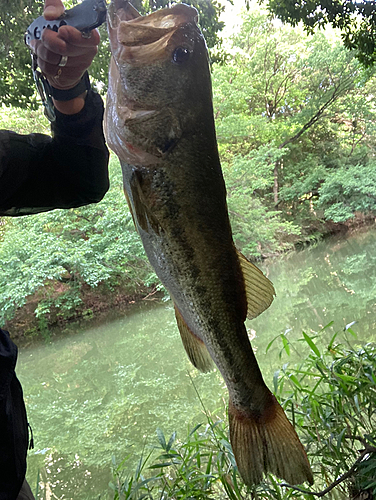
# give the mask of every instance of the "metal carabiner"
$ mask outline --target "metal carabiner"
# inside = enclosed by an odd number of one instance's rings
[[[33,77],[40,97],[42,101],[44,108],[44,113],[47,118],[50,122],[55,122],[56,116],[52,99],[49,89],[49,84],[46,78],[38,69],[37,61],[37,57],[35,53],[31,51]]]

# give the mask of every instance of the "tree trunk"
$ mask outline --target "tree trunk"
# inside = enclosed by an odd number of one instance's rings
[[[277,205],[279,200],[278,197],[279,186],[278,179],[279,165],[279,161],[277,161],[275,162],[274,171],[274,184],[273,188],[274,200],[275,205]]]

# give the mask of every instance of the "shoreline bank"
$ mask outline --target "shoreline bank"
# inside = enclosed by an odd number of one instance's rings
[[[89,288],[86,284],[81,291],[81,305],[75,309],[75,314],[65,318],[58,308],[51,307],[50,311],[40,319],[34,314],[43,295],[39,292],[30,297],[25,305],[17,310],[13,319],[7,322],[3,328],[9,331],[12,338],[20,347],[24,347],[41,342],[47,342],[63,335],[73,335],[78,331],[96,325],[104,324],[110,319],[116,319],[126,314],[134,308],[162,302],[164,293],[155,285],[149,287],[143,286],[132,292],[124,287],[110,290],[106,287]],[[341,236],[345,239],[360,232],[368,231],[375,226],[375,220],[364,219],[356,223],[327,225],[328,232],[321,234],[318,239],[295,245],[294,251],[298,252],[312,245],[332,237]],[[287,254],[285,252],[263,257],[263,262]],[[61,283],[55,283],[56,298],[58,297]]]

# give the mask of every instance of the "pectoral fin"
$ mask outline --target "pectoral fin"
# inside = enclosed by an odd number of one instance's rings
[[[137,231],[137,225],[134,214],[133,213],[133,208],[131,203],[127,192],[125,188],[123,190],[127,203],[130,213],[132,217],[133,222],[136,229]]]
[[[246,289],[247,307],[247,316],[250,320],[256,317],[269,307],[275,296],[275,290],[273,285],[269,279],[253,264],[242,254],[238,250],[238,255],[242,270]]]
[[[142,177],[142,175],[139,171],[135,169],[130,179],[129,185],[132,197],[132,204],[130,201],[128,196],[126,196],[128,204],[131,208],[132,216],[137,228],[137,225],[146,232],[154,231],[158,236],[161,232],[161,226],[158,220],[153,213],[148,202],[147,196],[145,194],[145,182]]]
[[[189,328],[180,312],[175,305],[175,314],[179,330],[184,347],[189,358],[193,365],[200,371],[205,373],[211,371],[214,366],[210,355],[203,341],[194,334]]]

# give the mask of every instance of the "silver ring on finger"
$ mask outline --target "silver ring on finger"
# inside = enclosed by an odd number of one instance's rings
[[[62,55],[61,58],[60,63],[59,61],[58,66],[63,67],[67,64],[68,56],[64,55]]]

